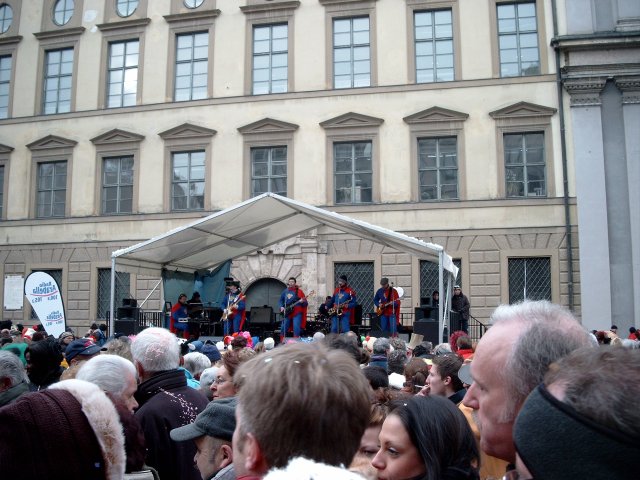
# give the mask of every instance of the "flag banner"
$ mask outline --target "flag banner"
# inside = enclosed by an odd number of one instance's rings
[[[47,333],[57,338],[66,329],[64,308],[61,293],[57,282],[49,274],[39,271],[34,271],[26,278],[25,282],[24,293]]]

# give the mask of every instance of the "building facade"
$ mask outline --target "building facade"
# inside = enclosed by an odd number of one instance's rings
[[[461,267],[459,282],[471,302],[473,316],[484,322],[498,304],[543,297],[581,311],[580,276],[573,161],[563,154],[554,49],[550,46],[554,30],[552,1],[452,0],[45,0],[39,2],[0,1],[0,230],[0,281],[42,269],[59,278],[70,325],[79,327],[106,316],[111,253],[268,190],[442,245]],[[428,301],[435,286],[432,265],[355,237],[319,230],[235,261],[231,270],[262,306],[292,274],[306,290],[316,290],[320,298],[332,292],[338,274],[348,274],[366,313],[382,275],[404,289],[402,309],[410,323],[414,309]],[[118,295],[148,300],[143,308],[160,309],[164,300],[155,278],[118,274]],[[3,318],[28,320],[32,312],[26,303],[21,310],[4,310]]]

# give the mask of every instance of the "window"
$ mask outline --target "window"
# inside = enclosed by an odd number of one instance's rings
[[[109,43],[108,75],[107,104],[108,108],[128,106],[136,105],[136,100],[138,80],[139,40],[128,40],[130,41],[115,42]]]
[[[58,50],[51,50],[46,52],[45,61],[43,114],[65,113],[71,111],[71,98],[74,48],[66,48]]]
[[[443,137],[441,138],[424,138],[418,140],[419,192],[421,201],[458,199],[458,173],[457,150],[457,137]]]
[[[203,4],[204,0],[184,0],[184,5],[188,8],[193,9],[197,8]]]
[[[420,295],[421,299],[420,304],[431,304],[432,294],[434,291],[439,290],[439,268],[437,263],[424,260],[421,260],[419,265],[420,271]],[[452,283],[451,287],[456,284],[463,286],[461,280],[462,273],[461,264],[461,259],[453,259],[453,263],[458,269],[458,274],[456,278]],[[446,276],[445,278],[445,289],[446,287]]]
[[[66,196],[67,170],[67,161],[60,161],[58,162],[38,163],[37,180],[37,217],[41,218],[54,217],[61,217],[65,216]]]
[[[53,20],[56,25],[61,26],[66,25],[69,21],[73,15],[74,11],[74,0],[58,0],[55,4],[53,14]]]
[[[522,301],[526,299],[531,300],[545,300],[552,301],[551,269],[550,264],[550,258],[546,257],[534,257],[532,258],[508,258],[508,265],[509,287],[509,303],[514,303]]]
[[[0,34],[7,32],[11,26],[13,19],[13,11],[10,5],[4,4],[0,6]]]
[[[125,156],[121,157],[105,158],[103,162],[102,203],[102,214],[124,214],[132,212],[133,194],[133,168],[134,160],[133,156]]]
[[[128,17],[132,15],[138,7],[139,1],[137,0],[116,0],[116,9],[119,16],[124,17]]]
[[[107,319],[110,308],[111,274],[111,268],[99,268],[98,273],[97,306],[96,319]],[[119,306],[123,305],[122,300],[126,298],[130,298],[130,274],[122,272],[115,272],[115,309]]]
[[[11,54],[6,56],[0,56],[0,118],[8,118],[9,114],[10,84],[12,65],[12,58]]]
[[[346,262],[344,263],[334,263],[334,284],[336,284],[340,275],[347,275],[349,286],[356,292],[357,302],[361,307],[363,312],[374,312],[374,307],[373,300],[376,286],[374,282],[374,262]]]
[[[337,18],[333,19],[333,66],[334,80],[333,85],[335,89],[342,88],[365,87],[371,86],[371,58],[369,17]]]
[[[35,269],[32,271],[41,271],[50,275],[56,282],[61,292],[63,288],[63,273],[62,269]],[[33,309],[31,309],[30,320],[38,320],[38,316]]]
[[[541,73],[538,45],[536,10],[536,3],[520,3],[498,4],[497,9],[498,34],[500,65],[500,76],[505,77],[536,75]]]
[[[288,76],[288,24],[262,25],[253,27],[253,95],[287,92]]]
[[[504,141],[506,192],[507,197],[521,197],[546,196],[546,183],[544,149],[544,133],[530,133],[504,134]]]
[[[266,192],[270,192],[285,196],[287,195],[287,146],[279,146],[277,147],[260,147],[251,149],[251,197],[256,196]]]
[[[176,72],[174,97],[175,101],[185,101],[199,99],[207,98],[207,82],[208,62],[209,36],[207,32],[176,35]]]
[[[4,185],[5,169],[4,165],[0,165],[0,219],[4,219]]]
[[[204,209],[205,166],[205,151],[194,151],[192,152],[185,152],[173,153],[172,160],[171,211],[181,211],[200,210]]]
[[[415,40],[416,83],[448,81],[454,81],[454,58],[452,14],[452,10],[439,10],[435,11],[414,12]]]
[[[372,184],[373,180],[372,161],[372,142],[368,141],[362,142],[337,143],[334,145],[335,204],[348,203],[368,203],[372,202]]]

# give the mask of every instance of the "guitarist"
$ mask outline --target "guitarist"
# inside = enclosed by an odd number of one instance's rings
[[[338,280],[338,286],[335,290],[328,306],[333,313],[332,318],[331,333],[347,333],[350,329],[350,324],[355,322],[356,292],[348,286],[346,275],[341,275]]]
[[[226,336],[236,332],[240,332],[244,326],[246,315],[244,296],[241,293],[239,281],[235,281],[229,284],[229,290],[223,301],[224,308],[229,311],[226,320],[224,320],[224,335]]]
[[[288,280],[288,286],[282,293],[279,300],[280,311],[284,316],[282,323],[280,340],[282,344],[287,333],[293,324],[293,335],[296,339],[300,337],[302,329],[306,327],[306,320],[308,303],[304,293],[296,283],[296,277],[290,277]]]
[[[376,307],[376,313],[380,316],[381,331],[389,331],[391,336],[394,337],[397,335],[397,325],[399,317],[398,313],[400,308],[400,301],[398,293],[391,285],[390,287],[388,278],[383,277],[380,282],[381,288],[378,289],[374,297],[374,303]]]

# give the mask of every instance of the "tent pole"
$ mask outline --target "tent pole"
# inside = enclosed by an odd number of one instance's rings
[[[115,317],[114,313],[115,303],[115,257],[112,257],[111,274],[110,304],[110,312],[109,335],[110,337],[114,335],[115,329]]]
[[[439,257],[438,270],[439,277],[438,280],[438,290],[440,294],[440,299],[438,307],[439,338],[439,343],[443,343],[443,331],[444,323],[443,325],[444,318],[443,311],[444,301],[446,297],[444,295],[444,289],[443,266],[443,260],[444,250],[439,250],[438,259]]]
[[[138,307],[142,308],[146,302],[155,291],[158,287],[162,281],[162,279],[160,279],[150,292],[146,297],[141,303]]]

